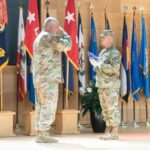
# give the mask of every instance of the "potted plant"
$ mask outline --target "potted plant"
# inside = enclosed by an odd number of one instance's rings
[[[99,89],[93,84],[91,84],[90,87],[81,90],[81,103],[82,115],[85,116],[87,112],[90,112],[90,118],[91,124],[93,131],[94,132],[98,132],[98,133],[100,132],[101,133],[105,131],[106,125],[104,119],[103,121],[102,110],[99,99],[99,95],[97,91]]]

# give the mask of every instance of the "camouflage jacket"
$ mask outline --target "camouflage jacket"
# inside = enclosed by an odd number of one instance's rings
[[[61,57],[61,51],[65,52],[71,49],[71,40],[70,36],[68,36],[66,32],[63,31],[61,35],[55,35],[55,36],[43,30],[38,36],[35,40],[33,47],[33,57],[32,66],[33,78],[34,86],[36,86],[36,84],[44,82],[62,82],[63,80],[62,72]]]
[[[96,86],[100,88],[120,88],[120,69],[121,57],[120,53],[116,48],[112,47],[108,49],[104,48],[99,55],[99,66],[95,68],[96,74]]]

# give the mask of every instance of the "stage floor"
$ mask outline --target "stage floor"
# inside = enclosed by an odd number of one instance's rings
[[[150,128],[146,128],[142,127],[144,128],[139,128],[133,129],[135,128],[120,129],[120,140],[110,141],[99,140],[98,137],[102,134],[98,134],[92,133],[93,132],[89,129],[82,129],[82,132],[78,134],[68,135],[54,135],[59,142],[60,143],[50,144],[41,144],[35,143],[35,137],[33,136],[28,136],[18,135],[14,137],[4,138],[0,138],[0,150],[150,150]]]

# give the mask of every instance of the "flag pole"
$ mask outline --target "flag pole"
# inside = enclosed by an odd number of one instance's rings
[[[95,7],[94,6],[92,2],[92,0],[90,0],[90,10],[92,15],[93,15],[93,11]]]
[[[20,132],[20,129],[18,121],[18,115],[19,109],[18,111],[19,107],[18,109],[19,106],[18,103],[18,99],[19,85],[19,71],[17,69],[17,95],[16,108],[16,122],[15,131],[16,133]]]
[[[62,83],[62,109],[65,109],[65,86],[64,86],[64,83]],[[62,73],[63,73],[64,65],[66,65],[62,63],[61,69],[62,69]],[[63,60],[63,52],[61,52],[61,60]],[[64,79],[64,80],[66,80]],[[65,77],[64,77],[65,78]]]
[[[67,56],[66,55],[67,60],[66,67],[66,89],[65,102],[65,109],[68,109],[68,96],[69,90],[68,92],[69,85],[69,81],[68,83],[69,79],[69,61]],[[65,8],[67,5],[67,0],[66,0],[64,4]]]
[[[121,99],[121,125],[122,129],[124,125],[123,116],[123,101]]]
[[[135,100],[133,100],[133,126],[134,128],[138,128],[140,126],[136,123],[135,110]]]
[[[0,107],[1,105],[0,111],[3,111],[3,91],[2,84],[3,86],[2,77],[2,70],[0,71],[1,81],[1,100],[0,105],[1,103]]]
[[[80,91],[79,86],[78,86],[78,110],[80,110],[80,102],[79,101],[80,101],[80,92],[79,91]],[[81,128],[81,124],[80,124],[80,113],[78,114],[78,128]],[[78,1],[78,14],[80,14],[80,2]],[[79,76],[78,76],[78,83],[79,83]],[[79,18],[78,18],[78,22],[79,22]],[[79,23],[78,23],[78,26],[79,26]],[[79,31],[78,31],[78,34],[79,34]],[[79,40],[79,37],[78,37],[78,40]],[[79,46],[78,46],[78,49],[79,49]],[[79,16],[79,15],[78,15]],[[78,27],[79,28],[79,27]],[[78,43],[79,44],[79,43]]]
[[[149,128],[150,126],[150,124],[148,120],[148,103],[147,99],[145,99],[145,103],[146,111],[146,127]]]
[[[122,99],[121,101],[121,128],[127,128],[127,126],[124,121],[124,116],[123,118],[124,114],[123,111],[124,113],[123,109],[124,111],[124,103]]]
[[[148,120],[148,102],[146,98],[145,99],[145,106],[146,120],[146,124],[145,124],[148,129],[150,126],[150,124]],[[140,9],[142,17],[143,17],[144,13],[144,7],[142,6],[141,5]]]
[[[67,65],[66,63],[67,67],[66,65],[67,70],[66,75],[66,92],[65,105],[65,109],[68,109],[68,92],[69,94],[68,90],[68,86],[69,82],[68,83],[69,79],[69,61],[67,57]]]
[[[50,16],[49,13],[49,7],[50,3],[49,0],[46,0],[45,4],[46,8],[46,18]]]
[[[139,127],[136,122],[135,117],[135,100],[133,98],[133,126],[134,128],[138,128]],[[134,6],[133,6],[132,10],[133,8],[133,18],[135,18],[135,12],[137,8]]]
[[[126,128],[127,126],[123,120],[124,120],[124,118],[123,115],[124,117],[123,111],[124,113],[123,108],[124,110],[124,104],[122,99],[121,101],[121,126],[122,128]],[[123,7],[124,12],[124,16],[126,16],[126,12],[128,8],[129,7],[125,4]]]
[[[135,100],[133,98],[133,127],[136,128],[135,113]]]
[[[19,105],[18,105],[18,92],[19,92],[19,71],[20,71],[19,69],[21,69],[17,67],[17,101],[16,101],[16,126],[15,126],[15,132],[18,133],[20,132],[20,128],[18,123],[18,113],[19,111],[18,110],[19,108],[18,109]],[[22,8],[22,0],[20,0],[20,6],[19,9],[22,9],[23,12],[23,8]],[[22,46],[22,43],[21,43]],[[20,11],[20,10],[19,10]],[[20,12],[19,12],[20,13]],[[20,14],[19,14],[20,15]],[[20,47],[21,48],[21,47]]]
[[[78,85],[78,109],[80,112],[81,107],[80,102],[81,95],[80,97],[80,90]],[[80,113],[78,113],[78,125],[77,125],[79,129],[83,128],[83,127],[80,122]],[[80,14],[80,7],[81,5],[79,1],[78,2],[78,14]],[[79,75],[78,77],[78,81],[79,81]],[[78,33],[79,35],[79,30]],[[79,46],[78,48],[80,49]],[[79,18],[78,17],[78,19],[79,19]],[[79,27],[79,24],[78,25]],[[79,39],[79,38],[78,37],[78,39]],[[78,71],[78,73],[79,73],[79,72]],[[79,83],[80,82],[78,82],[78,83]]]

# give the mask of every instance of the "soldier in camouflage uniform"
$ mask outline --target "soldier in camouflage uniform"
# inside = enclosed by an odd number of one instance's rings
[[[95,68],[96,74],[96,85],[99,89],[99,95],[100,101],[102,108],[102,113],[104,117],[105,122],[106,120],[107,131],[104,135],[100,137],[100,139],[109,140],[114,140],[119,139],[118,134],[118,126],[120,122],[120,116],[118,99],[119,99],[120,79],[120,69],[121,57],[120,53],[113,45],[113,32],[110,30],[104,30],[100,36],[101,36],[101,43],[105,48],[100,52],[99,56],[99,60],[97,61],[93,59],[90,59],[91,64],[93,64]]]
[[[36,142],[43,143],[49,143],[56,142],[56,140],[50,136],[49,137],[49,132],[48,132],[52,123],[54,122],[57,105],[58,95],[58,91],[59,83],[64,81],[63,80],[61,64],[61,54],[62,50],[63,52],[67,51],[71,49],[71,39],[64,30],[60,27],[58,22],[57,19],[53,18],[54,17],[50,17],[45,20],[44,24],[44,28],[35,40],[33,48],[34,49],[33,54],[32,68],[33,72],[33,81],[35,90],[36,98],[35,110],[36,118],[35,127],[37,134]]]

